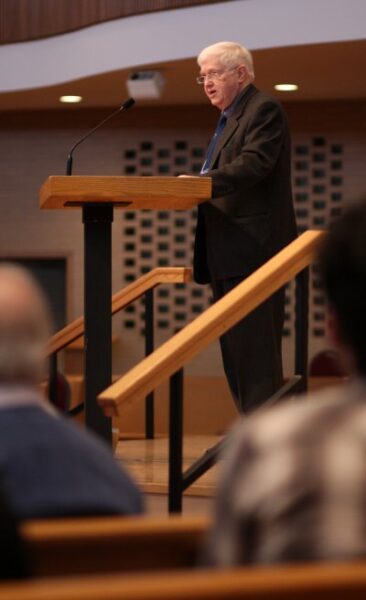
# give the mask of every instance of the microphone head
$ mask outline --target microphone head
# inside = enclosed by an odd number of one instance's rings
[[[123,103],[122,107],[125,111],[126,110],[132,107],[135,103],[135,102],[134,98],[130,97],[127,101]]]

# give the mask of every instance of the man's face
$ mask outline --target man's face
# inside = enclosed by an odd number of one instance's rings
[[[212,56],[204,59],[201,63],[200,75],[205,76],[204,85],[204,90],[211,103],[222,111],[230,105],[241,90],[246,79],[246,70],[244,66],[229,68],[224,66],[220,61],[218,57]]]

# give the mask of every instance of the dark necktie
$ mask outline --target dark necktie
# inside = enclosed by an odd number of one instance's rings
[[[201,174],[205,173],[210,169],[211,165],[212,158],[218,141],[227,121],[227,116],[223,113],[222,113],[218,122],[216,128],[215,132],[211,140],[207,150],[206,158],[203,165],[201,170]]]

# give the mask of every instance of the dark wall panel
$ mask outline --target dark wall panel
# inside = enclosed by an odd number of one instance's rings
[[[206,4],[213,4],[223,0],[87,0],[0,0],[0,44],[23,41],[51,36],[75,30],[98,23],[110,20],[140,14]]]

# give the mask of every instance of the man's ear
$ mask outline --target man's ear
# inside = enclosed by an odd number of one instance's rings
[[[249,74],[245,65],[241,65],[238,67],[239,81],[242,83],[248,80],[249,76]]]

